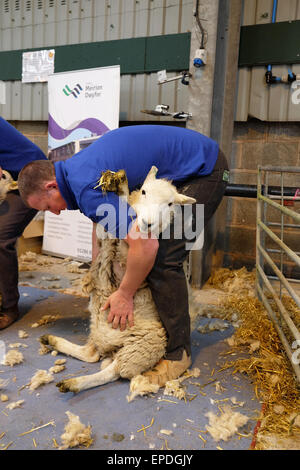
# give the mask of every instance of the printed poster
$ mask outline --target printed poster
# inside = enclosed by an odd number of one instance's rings
[[[101,138],[105,133],[118,127],[119,123],[120,81],[120,65],[100,68],[60,73],[50,75],[48,79],[49,112],[48,135],[48,158],[52,161],[66,160],[91,144],[97,139]],[[78,211],[66,211],[61,212],[59,216],[46,212],[43,246],[43,252],[45,253],[87,261],[91,261],[92,245],[92,221]]]
[[[47,82],[49,75],[54,73],[54,69],[55,49],[45,50],[25,52],[22,55],[22,83],[43,82]]]

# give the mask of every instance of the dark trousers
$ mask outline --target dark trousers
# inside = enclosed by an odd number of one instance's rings
[[[180,360],[184,349],[191,355],[190,329],[190,322],[187,285],[183,264],[189,252],[186,248],[186,238],[176,239],[170,230],[170,239],[159,238],[159,248],[154,266],[147,278],[148,283],[161,320],[167,332],[168,342],[165,357],[170,360]],[[227,161],[222,151],[220,151],[213,172],[207,176],[191,178],[182,183],[177,185],[178,192],[196,199],[197,204],[204,204],[204,227],[208,223],[219,205],[225,192],[226,183],[223,179],[224,170],[228,170]],[[194,226],[195,228],[196,203],[193,207]]]
[[[2,308],[7,309],[14,308],[17,304],[19,299],[18,282],[18,263],[16,247],[17,238],[22,235],[23,231],[35,215],[37,211],[26,207],[17,191],[13,191],[7,194],[6,200],[0,205],[0,293],[2,297]]]

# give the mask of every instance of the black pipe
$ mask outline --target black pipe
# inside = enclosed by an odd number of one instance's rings
[[[252,198],[257,198],[257,187],[258,186],[254,185],[229,184],[228,184],[225,191],[225,196],[230,196]],[[277,196],[281,196],[282,188],[277,186],[268,186],[268,195]],[[283,190],[283,196],[295,196],[296,192],[298,188],[290,187],[284,187]],[[262,185],[262,194],[265,194],[265,187],[266,186]]]
[[[201,33],[201,39],[200,48],[203,49],[204,49],[206,41],[205,37],[207,33],[205,29],[203,27],[199,17],[199,0],[197,0],[196,3],[196,7],[195,11],[194,16],[195,17],[199,28]]]

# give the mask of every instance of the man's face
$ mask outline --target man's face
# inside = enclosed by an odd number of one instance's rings
[[[67,207],[66,201],[63,198],[57,186],[57,183],[47,187],[41,192],[35,193],[28,197],[28,205],[33,208],[39,211],[44,211],[48,210],[54,214],[59,215],[61,211],[66,209]]]

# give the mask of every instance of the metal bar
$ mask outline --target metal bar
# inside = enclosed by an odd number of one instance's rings
[[[256,275],[257,287],[262,287],[262,282],[259,276],[258,275],[258,266],[260,266],[263,259],[263,258],[258,249],[258,247],[262,245],[263,244],[262,233],[261,228],[258,222],[261,221],[262,213],[262,205],[260,197],[261,195],[261,180],[262,176],[260,168],[258,168],[257,190],[257,196],[258,194],[257,203],[257,220],[256,241]],[[258,295],[259,297],[259,292],[257,288],[257,296]]]
[[[291,167],[293,166],[287,167],[268,166],[259,166],[260,170],[265,171],[271,171],[281,173],[281,172],[296,173],[300,173],[300,168],[298,167]]]
[[[257,185],[251,185],[233,184],[229,183],[226,187],[225,192],[225,196],[256,198],[257,196]],[[277,197],[281,198],[281,188],[278,186],[269,186],[268,190],[268,194],[265,194],[265,187],[266,186],[262,185],[262,194],[264,194],[271,198]],[[290,198],[295,201],[300,200],[300,197],[295,197],[296,192],[298,188],[294,187],[284,187],[284,199],[288,199]]]
[[[269,248],[265,250],[271,253],[281,253],[281,250],[273,249]],[[294,252],[295,254],[300,255],[300,252]]]
[[[262,175],[264,178],[264,185],[262,185],[262,193],[264,193],[268,194],[269,192],[269,173],[264,172],[264,174],[262,171]],[[267,218],[268,208],[267,204],[264,200],[263,207],[263,217],[262,222],[265,223],[266,223]],[[263,241],[263,247],[266,247],[266,235],[264,231],[263,232],[263,236],[262,234],[261,238]],[[262,256],[263,264],[260,266],[264,269],[262,270],[265,270],[265,261],[263,257]]]
[[[300,229],[300,226],[299,225],[291,224],[284,224],[284,227],[289,228],[291,228]],[[281,224],[280,223],[272,222],[267,222],[266,225],[269,226],[281,226]]]
[[[262,221],[258,221],[258,225],[274,240],[286,253],[300,268],[300,257],[295,254],[291,249],[274,234]]]
[[[292,200],[296,202],[296,201],[300,201],[300,197],[296,196],[298,197],[292,196],[285,196],[285,194],[283,200]],[[269,197],[271,199],[281,199],[281,196],[272,195],[268,194],[267,197]]]
[[[270,282],[264,272],[260,266],[258,266],[258,271],[262,278],[265,284],[271,293],[277,305],[281,315],[293,336],[294,336],[295,340],[299,340],[300,342],[300,332],[287,312],[285,308]]]
[[[290,347],[286,337],[283,331],[277,321],[277,319],[263,291],[259,285],[257,285],[258,292],[261,297],[265,307],[271,319],[284,347],[295,373],[298,380],[300,383],[300,367],[293,360],[293,356],[292,358],[293,353]]]
[[[287,290],[293,298],[297,305],[300,307],[300,298],[295,292],[289,284],[287,280],[283,274],[273,261],[271,258],[264,249],[260,246],[258,248],[268,263],[272,268],[277,275],[279,280],[281,280]]]
[[[282,206],[266,197],[262,195],[258,195],[258,197],[275,208],[282,212],[286,215],[291,217],[296,220],[300,225],[300,214],[298,214],[284,206]]]
[[[284,218],[284,214],[285,213],[281,212],[281,218],[280,237],[280,238],[283,243],[283,232]],[[282,207],[284,205],[283,194],[283,179],[284,173],[281,173],[281,203]],[[280,271],[283,272],[283,252],[281,248],[280,259]],[[282,282],[280,282],[280,300],[282,297]]]
[[[285,279],[289,282],[293,282],[298,283],[300,284],[300,279],[288,278]],[[268,275],[267,277],[272,280],[273,279],[277,280],[278,278],[276,276]]]

